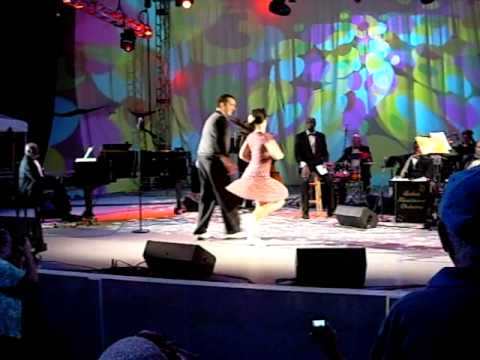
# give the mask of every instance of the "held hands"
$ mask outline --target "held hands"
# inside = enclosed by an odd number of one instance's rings
[[[238,168],[237,166],[232,159],[227,156],[222,156],[221,159],[226,169],[229,176],[233,176],[238,172]]]

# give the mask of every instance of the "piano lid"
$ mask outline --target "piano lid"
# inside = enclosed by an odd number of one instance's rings
[[[105,144],[102,146],[102,150],[105,151],[129,151],[132,146],[132,144],[128,143],[123,143],[121,144]]]

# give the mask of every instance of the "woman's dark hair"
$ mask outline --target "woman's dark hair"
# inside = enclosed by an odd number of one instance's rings
[[[265,109],[263,108],[256,108],[258,109],[253,109],[251,113],[254,118],[255,118],[254,121],[251,122],[251,124],[261,124],[267,118],[267,114]]]

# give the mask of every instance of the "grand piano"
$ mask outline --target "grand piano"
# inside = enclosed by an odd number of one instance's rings
[[[190,153],[180,149],[161,151],[137,151],[131,150],[131,144],[104,144],[98,157],[91,157],[93,148],[89,148],[84,156],[75,160],[73,168],[73,175],[66,181],[66,185],[75,186],[84,189],[85,211],[82,216],[86,218],[93,218],[93,191],[98,187],[112,183],[123,178],[137,178],[141,168],[142,184],[145,178],[156,178],[160,188],[176,188],[177,209],[180,207],[180,190],[183,180],[187,179],[190,162]]]

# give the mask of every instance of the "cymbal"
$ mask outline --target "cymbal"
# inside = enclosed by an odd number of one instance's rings
[[[365,162],[362,164],[367,165],[372,165],[376,163],[374,162]]]

